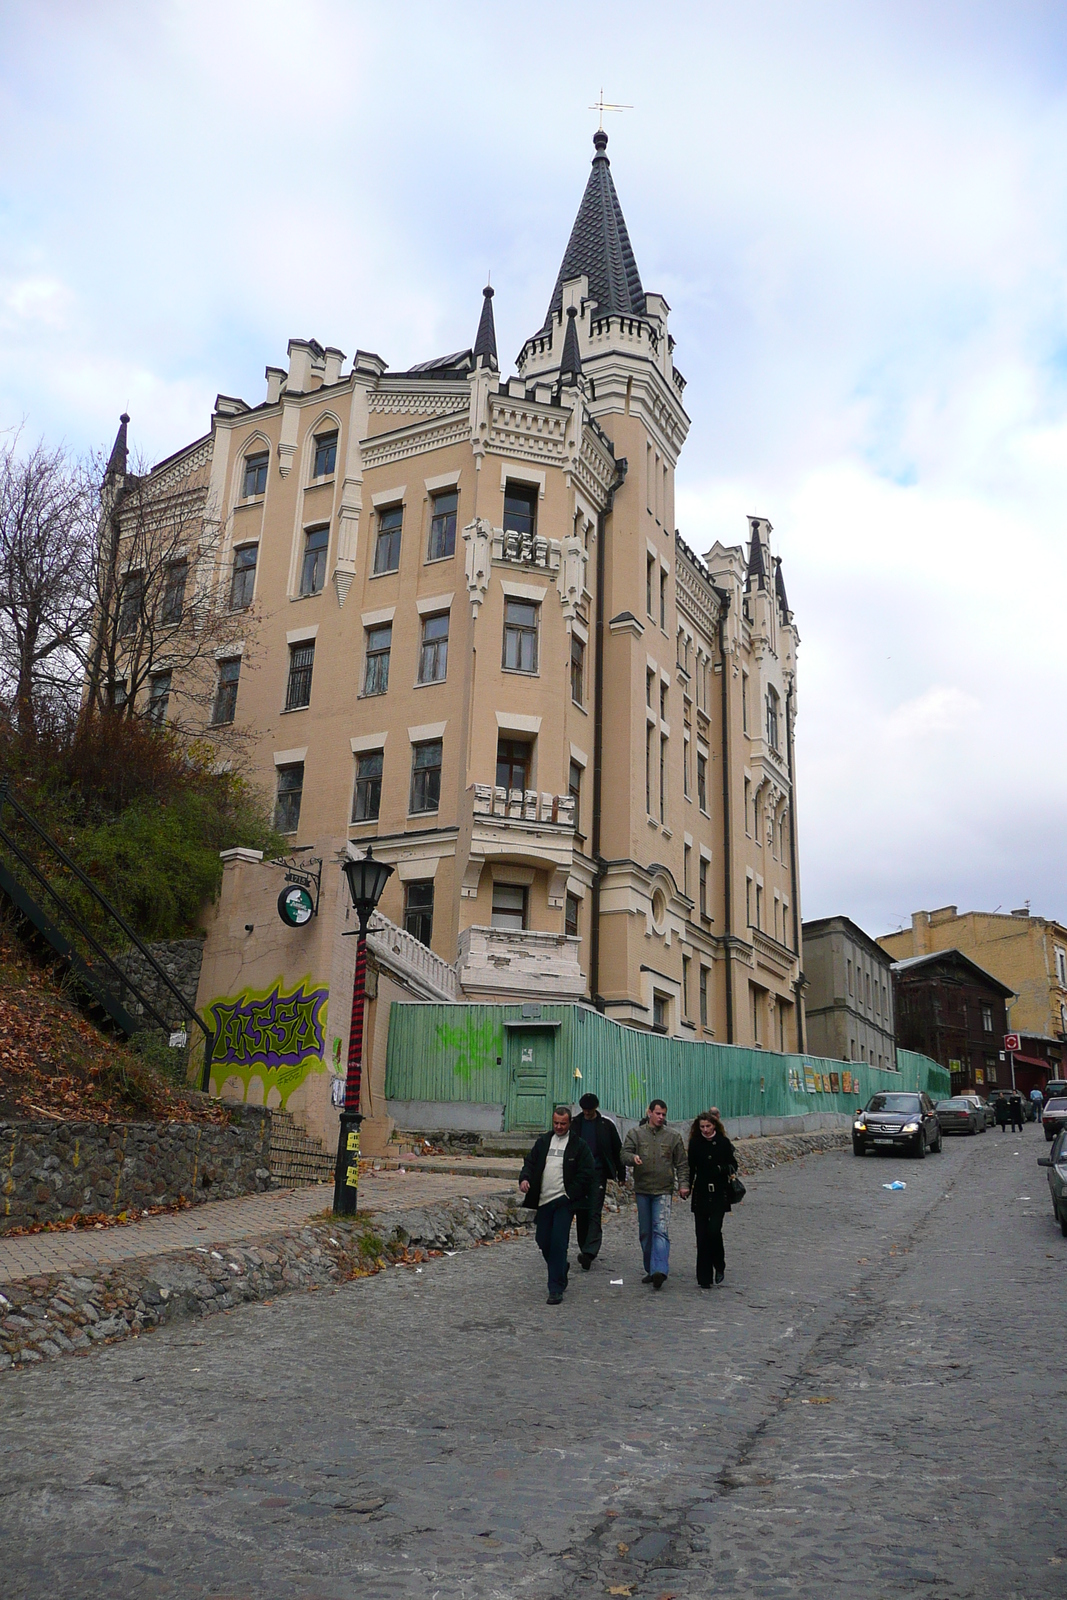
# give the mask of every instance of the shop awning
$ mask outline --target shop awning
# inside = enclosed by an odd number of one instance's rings
[[[1032,1057],[1018,1052],[1014,1052],[1014,1059],[1015,1063],[1042,1069],[1054,1076],[1060,1065],[1041,1058]]]

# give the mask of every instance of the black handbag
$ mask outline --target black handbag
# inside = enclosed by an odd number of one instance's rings
[[[730,1178],[729,1185],[729,1193],[731,1204],[738,1204],[745,1196],[746,1192],[746,1187],[742,1181],[738,1176],[734,1175]]]

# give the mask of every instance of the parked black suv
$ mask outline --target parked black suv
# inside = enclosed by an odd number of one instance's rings
[[[940,1152],[942,1148],[942,1131],[935,1107],[929,1096],[922,1092],[888,1091],[873,1095],[865,1109],[857,1114],[853,1126],[853,1150],[855,1156],[863,1156],[868,1149],[891,1148],[906,1148],[918,1158],[924,1158],[928,1150]]]

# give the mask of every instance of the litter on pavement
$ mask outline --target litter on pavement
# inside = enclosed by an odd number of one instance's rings
[[[610,1286],[622,1286],[624,1281],[625,1280],[620,1279],[616,1280],[609,1280]]]
[[[896,1191],[906,1190],[906,1182],[899,1180],[894,1180],[893,1182],[883,1184],[882,1187],[887,1190]]]

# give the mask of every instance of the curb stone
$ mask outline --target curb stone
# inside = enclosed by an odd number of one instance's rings
[[[202,1316],[269,1299],[291,1290],[329,1288],[398,1264],[410,1264],[446,1250],[471,1249],[496,1239],[533,1232],[533,1217],[522,1210],[515,1187],[511,1186],[494,1195],[455,1199],[382,1214],[367,1212],[346,1220],[332,1217],[275,1233],[265,1233],[220,1247],[204,1247],[138,1258],[80,1275],[75,1270],[31,1277],[6,1285],[0,1293],[0,1371],[7,1371],[133,1337],[182,1318]],[[835,1130],[738,1141],[739,1170],[746,1176],[804,1156],[847,1147],[849,1133]],[[633,1190],[612,1185],[605,1204],[610,1212],[633,1204]]]

